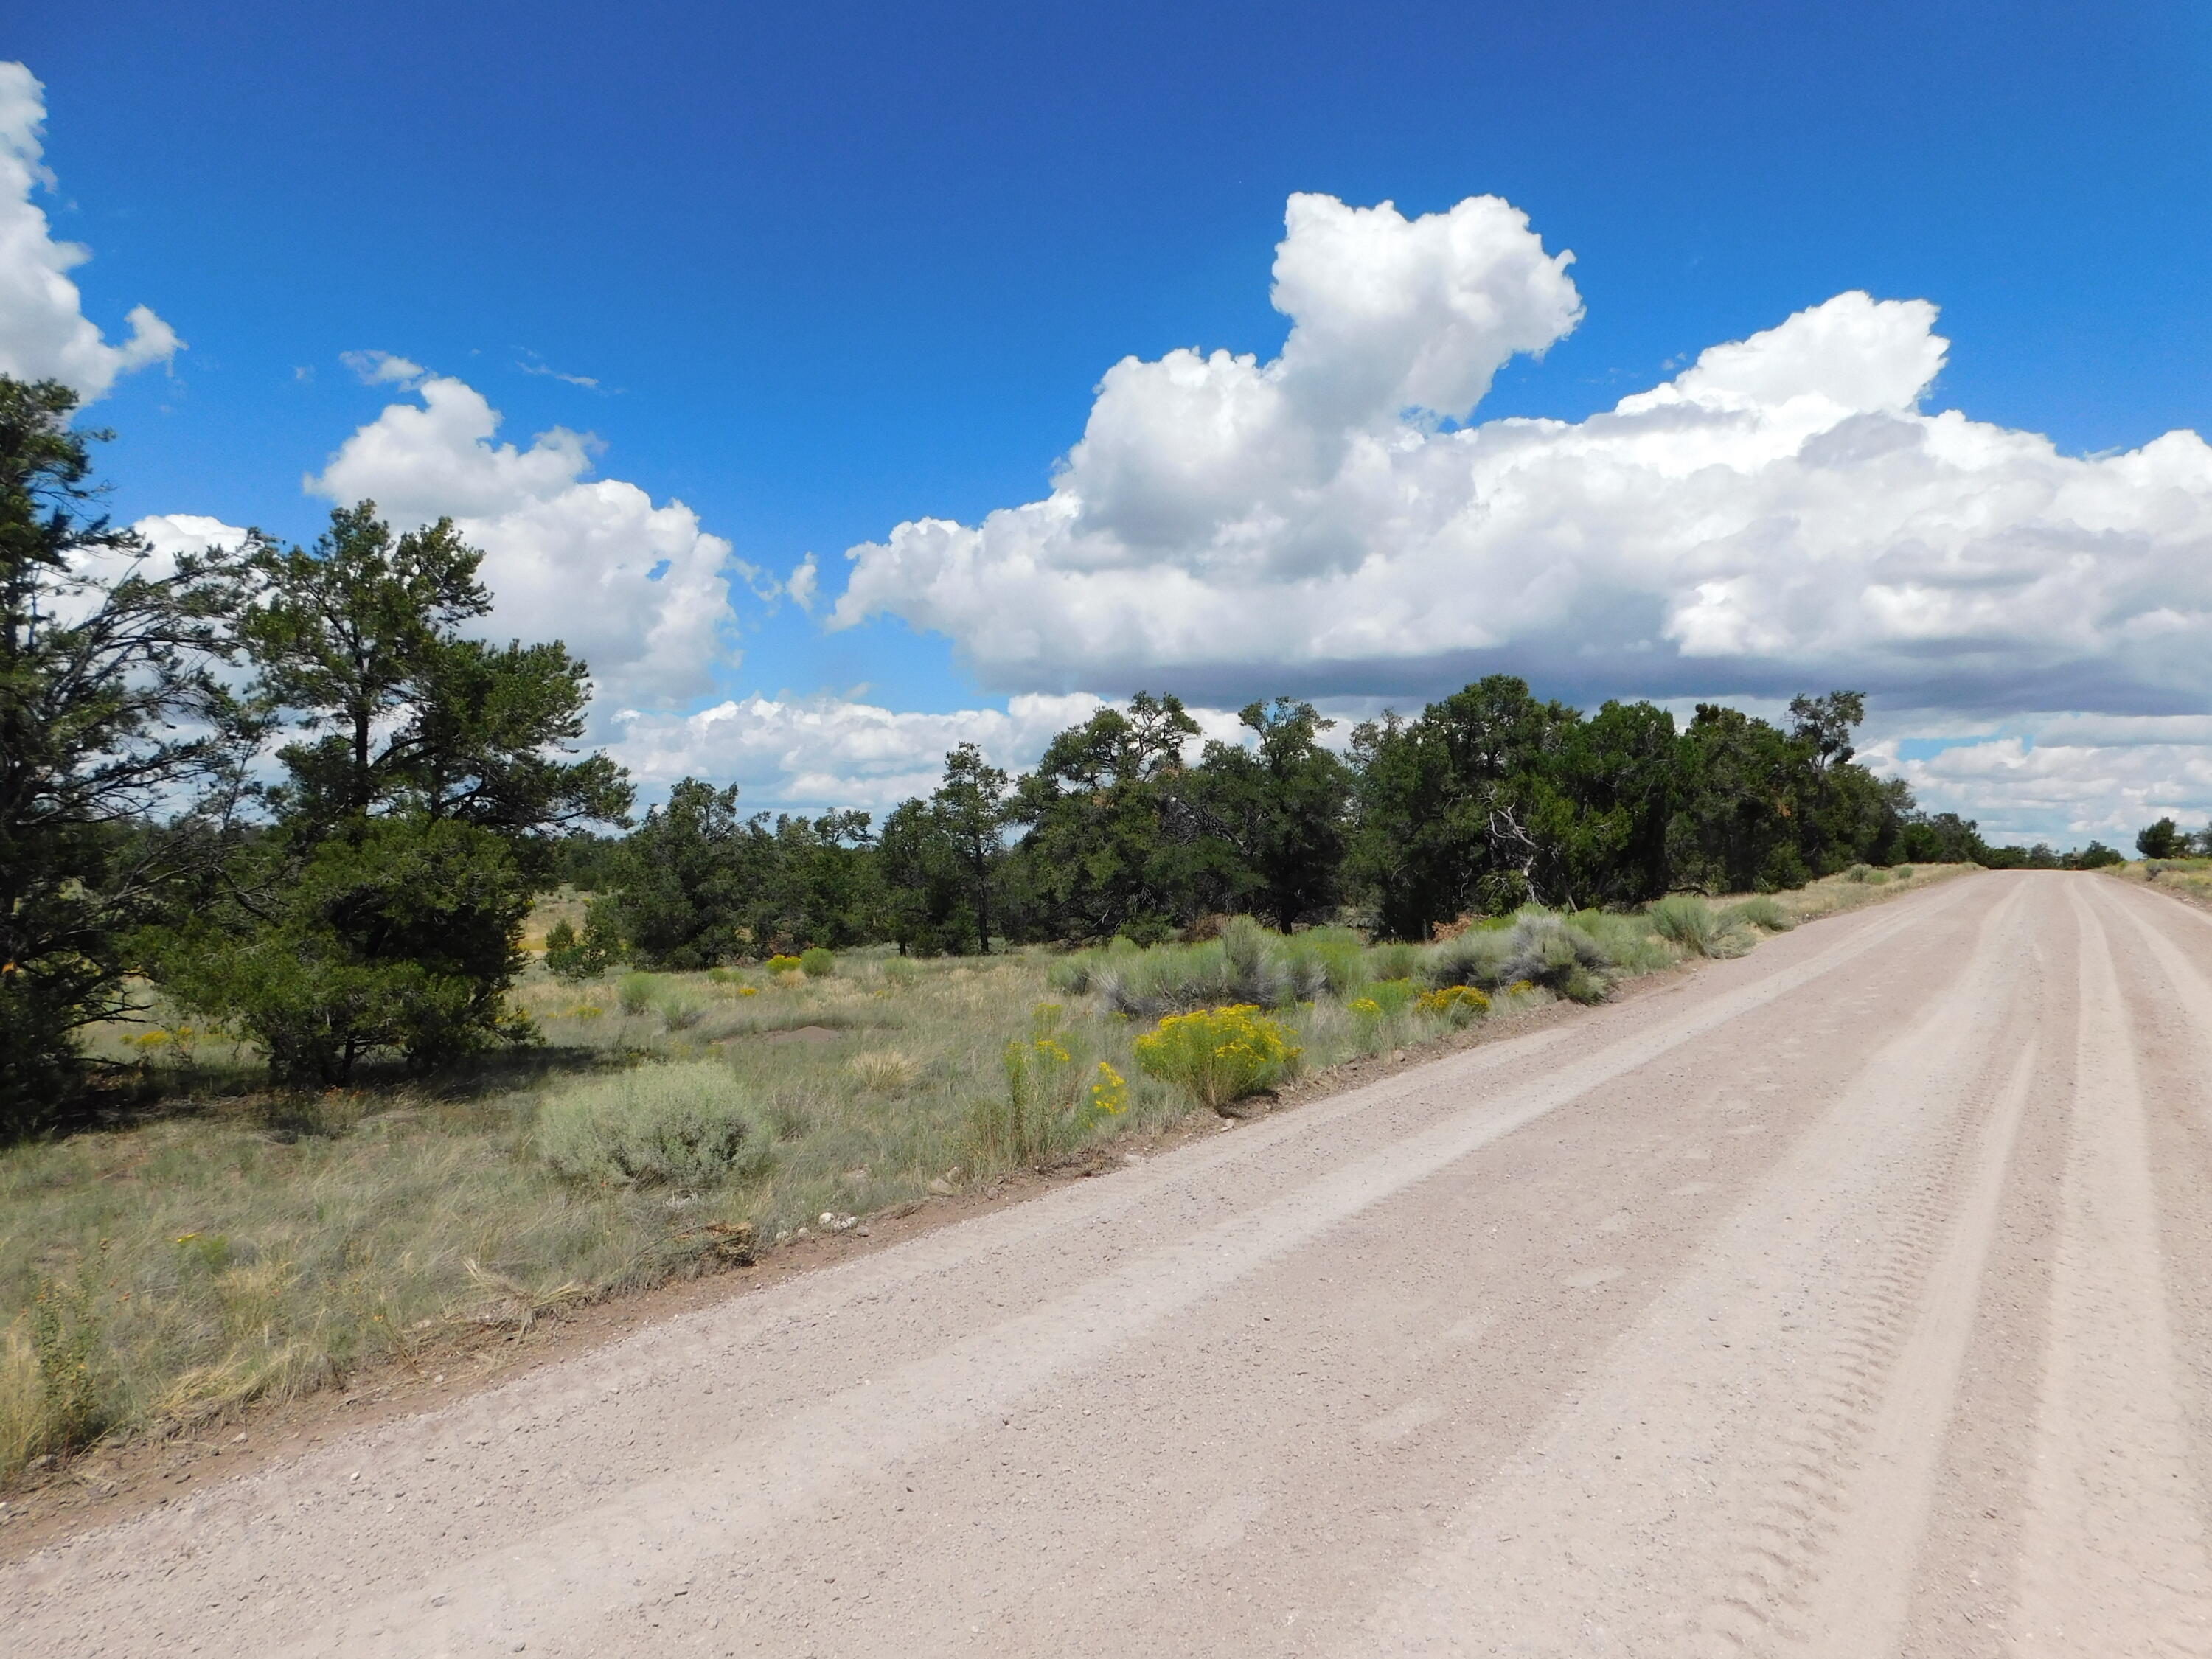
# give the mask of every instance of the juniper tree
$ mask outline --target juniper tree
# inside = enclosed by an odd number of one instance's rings
[[[523,962],[520,931],[535,896],[552,883],[558,833],[585,822],[622,820],[632,794],[624,775],[602,754],[574,758],[591,694],[587,669],[557,642],[491,644],[460,632],[489,612],[492,599],[477,576],[482,557],[447,520],[395,537],[365,501],[337,510],[313,550],[283,549],[256,535],[246,564],[260,587],[237,622],[237,640],[256,673],[252,696],[263,717],[298,734],[277,753],[285,779],[269,792],[275,832],[239,866],[228,903],[171,933],[159,962],[165,982],[180,997],[256,1037],[278,1075],[326,1082],[344,1077],[365,1053],[394,1049],[416,1066],[438,1063],[495,1039],[529,1034],[504,999]]]
[[[66,1109],[85,1067],[76,1038],[88,1025],[128,1012],[137,933],[210,866],[250,731],[219,672],[228,647],[225,621],[238,607],[244,571],[234,553],[187,554],[166,562],[140,537],[100,514],[89,446],[109,434],[71,428],[76,395],[58,381],[24,382],[0,374],[0,1137],[47,1124]]]

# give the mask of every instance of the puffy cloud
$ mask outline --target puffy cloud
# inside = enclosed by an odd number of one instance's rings
[[[34,189],[55,183],[43,162],[44,87],[21,63],[0,62],[0,371],[21,379],[54,378],[70,385],[88,401],[105,395],[118,374],[172,358],[184,345],[169,325],[143,303],[126,313],[131,334],[121,344],[111,344],[82,311],[80,290],[67,273],[92,257],[88,248],[53,239],[46,216],[33,199]]]
[[[758,806],[858,806],[879,812],[938,787],[945,754],[963,742],[975,742],[992,763],[1014,772],[1032,766],[1054,734],[1085,720],[1105,704],[1097,696],[1017,694],[1004,710],[983,708],[939,713],[901,712],[842,698],[772,699],[757,696],[723,702],[690,715],[626,714],[624,736],[612,751],[651,792],[688,775],[736,782]],[[1205,737],[1234,740],[1243,734],[1233,713],[1193,709]]]
[[[1297,197],[1276,256],[1274,299],[1293,325],[1276,360],[1183,351],[1114,366],[1046,498],[966,524],[921,519],[855,549],[833,626],[889,614],[948,635],[987,684],[1021,691],[1169,684],[1222,703],[1287,688],[1317,696],[1419,697],[1501,668],[1567,695],[1770,696],[1827,684],[1863,686],[1894,707],[2164,713],[2200,706],[2212,683],[2212,450],[2194,433],[2175,431],[2128,453],[2071,458],[2039,436],[1920,407],[1948,353],[1931,304],[1845,293],[1743,340],[1714,346],[1676,377],[1581,422],[1510,418],[1452,429],[1512,352],[1540,350],[1580,315],[1563,255],[1549,258],[1519,213],[1490,198],[1419,219]]]
[[[371,498],[395,526],[411,527],[448,515],[485,556],[483,576],[497,603],[488,630],[528,639],[561,638],[589,663],[599,693],[594,705],[601,728],[624,705],[666,706],[709,691],[716,665],[732,661],[729,568],[755,576],[680,501],[657,504],[634,483],[589,478],[594,441],[561,427],[539,434],[526,449],[495,441],[501,417],[481,394],[460,380],[431,374],[413,388],[417,401],[395,402],[349,438],[307,489],[341,503]],[[406,382],[423,374],[406,360],[374,353],[362,360],[372,379]]]

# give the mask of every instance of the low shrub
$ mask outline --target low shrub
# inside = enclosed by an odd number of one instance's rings
[[[1571,926],[1556,914],[1531,908],[1517,914],[1504,930],[1474,928],[1431,949],[1423,975],[1432,990],[1461,984],[1490,991],[1523,981],[1580,1002],[1601,1001],[1611,990],[1604,972],[1613,965],[1613,956],[1590,926]]]
[[[1056,988],[1090,991],[1102,997],[1110,1010],[1134,1018],[1154,1019],[1164,1014],[1239,1004],[1270,1009],[1310,1000],[1330,984],[1333,955],[1341,957],[1341,946],[1330,941],[1310,950],[1297,947],[1244,916],[1225,923],[1219,939],[1188,946],[1164,945],[1142,950],[1115,949],[1060,963],[1053,979]]]
[[[781,975],[798,973],[803,969],[803,959],[799,955],[775,954],[769,957],[764,965],[770,974]]]
[[[801,971],[809,978],[823,978],[833,975],[836,967],[834,954],[826,948],[817,946],[807,949],[799,954],[799,962]]]
[[[1848,867],[1844,872],[1844,880],[1862,884],[1870,882],[1875,877],[1875,873],[1871,866],[1863,863],[1858,863]]]
[[[1914,876],[1914,867],[1909,865],[1899,866],[1893,872],[1897,878],[1903,881],[1911,881]]]
[[[1080,1036],[1066,1028],[1062,1006],[1041,1002],[1032,1011],[1030,1036],[1006,1043],[1001,1058],[1006,1086],[1003,1098],[978,1101],[970,1109],[967,1127],[970,1162],[982,1167],[1008,1164],[1038,1164],[1059,1149],[1066,1137],[1087,1078],[1086,1054]]]
[[[1340,999],[1373,975],[1365,960],[1366,951],[1357,931],[1349,928],[1317,927],[1293,936],[1280,945],[1282,958],[1302,984],[1310,986],[1309,995],[1323,988]],[[1264,941],[1268,936],[1255,926],[1255,930]],[[1224,928],[1224,939],[1235,922]]]
[[[1089,1091],[1089,1103],[1094,1109],[1110,1116],[1118,1116],[1127,1109],[1127,1087],[1124,1076],[1106,1060],[1100,1060],[1097,1065]]]
[[[1222,1112],[1232,1103],[1266,1091],[1294,1073],[1302,1049],[1288,1042],[1284,1028],[1252,1005],[1240,1005],[1164,1017],[1153,1031],[1135,1040],[1138,1064],[1150,1074],[1185,1086],[1202,1103]]]
[[[902,988],[911,987],[921,978],[922,970],[912,961],[903,957],[895,957],[883,961],[881,971],[883,977],[891,986]]]
[[[1377,980],[1362,988],[1362,996],[1373,1001],[1385,1016],[1397,1015],[1416,1003],[1421,994],[1420,988],[1408,975]]]
[[[653,1008],[658,999],[659,982],[653,975],[640,972],[625,975],[619,982],[617,991],[619,1004],[624,1014],[634,1016],[644,1014]]]
[[[725,966],[717,965],[708,969],[708,977],[710,983],[720,986],[738,982],[738,975],[734,970]]]
[[[1451,985],[1418,996],[1413,1005],[1424,1012],[1434,1015],[1455,1026],[1463,1025],[1487,1012],[1492,1005],[1490,998],[1485,992],[1467,985]]]
[[[1723,915],[1723,924],[1730,927],[1750,926],[1769,933],[1788,932],[1794,928],[1796,922],[1778,900],[1767,896],[1756,896],[1731,905]]]
[[[1567,924],[1592,940],[1608,963],[1607,975],[1617,979],[1671,969],[1680,958],[1674,946],[1660,939],[1644,915],[1583,909],[1565,918]]]
[[[1729,916],[1717,912],[1703,898],[1680,893],[1659,900],[1648,906],[1645,915],[1656,933],[1692,954],[1710,957],[1723,957],[1741,954],[1745,943],[1740,937],[1731,937]],[[1759,901],[1779,911],[1771,898]]]
[[[1376,981],[1411,980],[1419,969],[1422,954],[1421,946],[1410,943],[1395,942],[1376,945],[1368,951],[1365,960],[1366,972]]]
[[[42,1449],[62,1452],[88,1445],[108,1428],[112,1419],[94,1365],[99,1333],[88,1294],[81,1284],[67,1287],[51,1280],[42,1283],[30,1310],[31,1346],[41,1404]]]
[[[661,988],[653,1005],[663,1021],[665,1029],[670,1032],[689,1030],[702,1019],[708,1007],[707,999],[690,988],[679,983],[672,983]]]
[[[762,1174],[773,1158],[771,1139],[758,1109],[726,1066],[705,1061],[643,1066],[616,1076],[572,1082],[549,1094],[540,1108],[534,1145],[539,1156],[558,1173],[573,1180],[596,1183],[662,1184],[696,1188]]]

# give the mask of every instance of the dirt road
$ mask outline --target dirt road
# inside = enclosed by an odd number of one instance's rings
[[[1535,1035],[1480,1048],[690,1316],[435,1413],[357,1433],[307,1456],[0,1569],[0,1647],[10,1655],[2212,1655],[2212,918],[2093,875],[1990,873],[1800,930],[1740,959]]]

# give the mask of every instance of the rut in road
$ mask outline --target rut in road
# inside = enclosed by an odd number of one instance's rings
[[[1488,1046],[870,1256],[701,1310],[451,1407],[374,1430],[0,1569],[0,1618],[11,1654],[852,1653],[1258,1654],[2212,1653],[2203,1360],[2212,1339],[2212,924],[2157,896],[2090,876],[1984,875],[1814,927],[1547,1033]]]

